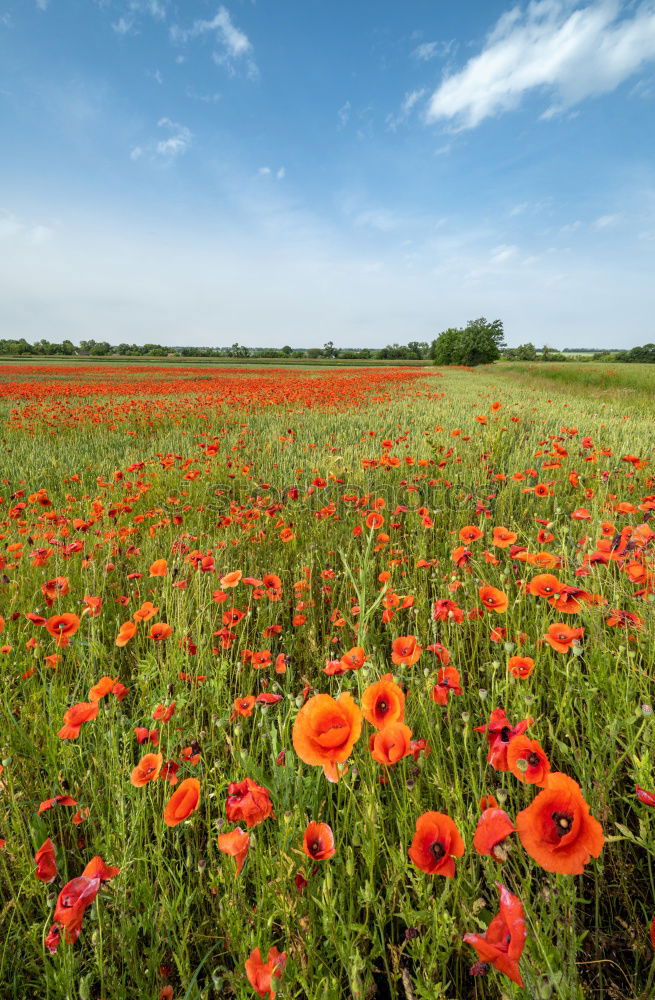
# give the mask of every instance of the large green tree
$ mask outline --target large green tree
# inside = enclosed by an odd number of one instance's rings
[[[499,319],[489,322],[483,317],[469,321],[464,328],[450,328],[442,332],[432,344],[432,357],[436,365],[454,365],[475,366],[494,362],[501,357],[501,349],[505,346],[503,324]]]

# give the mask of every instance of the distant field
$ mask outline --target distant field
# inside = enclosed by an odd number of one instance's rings
[[[611,364],[603,363],[595,364],[585,363],[578,366],[573,362],[551,363],[504,362],[485,369],[496,371],[504,376],[510,376],[513,382],[544,388],[549,386],[572,390],[578,393],[591,393],[604,400],[611,398],[617,400],[623,397],[632,400],[638,396],[651,396],[655,389],[655,366],[646,364]]]
[[[289,366],[302,368],[311,367],[337,367],[341,368],[381,366],[386,367],[419,367],[432,366],[432,360],[345,359],[309,358],[209,358],[110,356],[106,357],[54,355],[50,356],[14,356],[0,357],[0,365],[8,364],[40,366],[60,365],[64,364],[74,366],[102,365],[187,366],[216,367],[223,368],[249,368],[254,366],[285,367]]]

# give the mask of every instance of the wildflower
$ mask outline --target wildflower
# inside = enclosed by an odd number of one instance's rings
[[[218,835],[218,846],[219,850],[235,858],[236,864],[235,878],[239,875],[241,871],[250,846],[250,836],[238,826],[232,832]]]
[[[437,681],[432,690],[430,696],[433,701],[442,706],[446,706],[451,692],[456,696],[460,696],[462,692],[459,673],[454,667],[446,667],[438,671],[437,677]]]
[[[503,709],[496,709],[491,712],[489,723],[475,728],[477,732],[486,734],[489,747],[487,761],[497,771],[508,771],[507,756],[507,751],[510,743],[513,738],[524,733],[532,723],[534,719],[524,720],[512,728]]]
[[[337,781],[340,776],[337,765],[345,762],[361,733],[362,723],[362,714],[349,693],[342,693],[337,700],[326,694],[318,694],[307,701],[300,710],[294,723],[292,736],[294,748],[301,760],[308,764],[322,767],[328,780]]]
[[[475,948],[480,962],[491,965],[522,988],[523,981],[519,971],[518,964],[524,948],[527,932],[523,906],[520,900],[500,883],[496,883],[500,896],[500,905],[499,912],[491,921],[484,935],[476,934],[466,934],[463,940]]]
[[[163,755],[160,753],[154,754],[150,753],[142,757],[137,766],[133,769],[130,779],[131,784],[135,787],[142,787],[159,777],[163,763]]]
[[[538,794],[529,807],[521,811],[516,818],[516,827],[520,840],[528,854],[545,870],[562,874],[581,874],[591,858],[600,856],[604,842],[602,828],[596,819],[590,815],[590,809],[583,797],[579,785],[572,779],[561,773],[557,772],[549,774],[545,789]]]
[[[510,835],[517,831],[506,811],[495,807],[484,809],[478,822],[473,841],[473,847],[481,855],[493,857],[499,863],[505,860],[503,852],[498,850],[499,846]]]
[[[377,729],[381,729],[389,723],[402,722],[404,718],[405,702],[405,696],[399,685],[395,683],[391,674],[385,674],[379,681],[365,689],[362,695],[361,708],[364,718]]]
[[[550,764],[546,755],[538,742],[530,739],[523,735],[517,735],[511,740],[507,749],[507,762],[509,771],[521,782],[527,784],[533,784],[543,788],[546,784],[550,770]]]
[[[280,953],[275,946],[268,951],[267,962],[263,962],[259,948],[254,949],[245,963],[246,974],[251,985],[260,998],[274,998],[276,991],[273,978],[281,978],[286,962],[286,952]]]
[[[532,673],[534,669],[534,659],[530,657],[518,656],[513,656],[509,658],[507,667],[508,671],[514,678],[521,679],[527,679]]]
[[[411,860],[420,870],[433,875],[437,874],[452,878],[455,873],[455,863],[453,858],[463,856],[465,849],[464,843],[455,824],[451,818],[439,812],[427,812],[419,817],[416,822],[416,831],[408,853]]]
[[[415,636],[410,635],[403,637],[399,637],[394,640],[392,644],[392,662],[397,665],[402,665],[411,666],[417,662],[423,650],[418,643]]]
[[[47,838],[36,853],[34,859],[36,866],[36,878],[40,881],[47,883],[53,882],[58,873],[56,862],[56,858],[54,845],[51,839]]]
[[[508,607],[508,599],[506,593],[491,586],[485,586],[479,589],[479,595],[483,605],[489,611],[493,611],[497,613],[504,613]]]
[[[226,804],[226,814],[229,822],[244,821],[249,829],[259,824],[274,814],[269,791],[264,787],[257,785],[252,779],[247,778],[239,783],[232,782],[228,785]]]
[[[410,728],[401,722],[389,722],[381,729],[371,736],[370,749],[373,760],[387,767],[395,765],[402,758],[411,754],[411,740],[412,734]]]
[[[334,856],[335,852],[333,833],[329,825],[322,823],[310,822],[305,831],[303,839],[303,849],[306,855],[315,861],[322,861],[327,860]]]
[[[198,808],[200,799],[200,782],[194,778],[187,778],[178,786],[166,805],[164,813],[164,821],[168,827],[173,827],[186,820]]]
[[[68,645],[72,636],[78,631],[80,624],[80,619],[76,614],[67,613],[53,616],[45,622],[45,627],[49,634],[55,637],[57,646],[63,648]]]

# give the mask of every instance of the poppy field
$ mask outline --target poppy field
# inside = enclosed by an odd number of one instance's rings
[[[333,369],[8,364],[0,367],[0,672],[0,997],[63,1000],[240,1000],[276,996],[290,1000],[452,1000],[490,998],[646,1000],[655,996],[655,723],[653,716],[655,561],[655,405],[648,393],[544,384],[519,365],[460,370],[401,367]]]

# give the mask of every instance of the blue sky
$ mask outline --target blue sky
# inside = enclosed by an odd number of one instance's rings
[[[419,0],[93,0],[0,0],[0,335],[179,344],[318,345],[363,346],[431,339],[442,329],[480,315],[503,318],[508,342],[567,346],[626,346],[655,340],[655,2],[537,0],[531,3]]]

